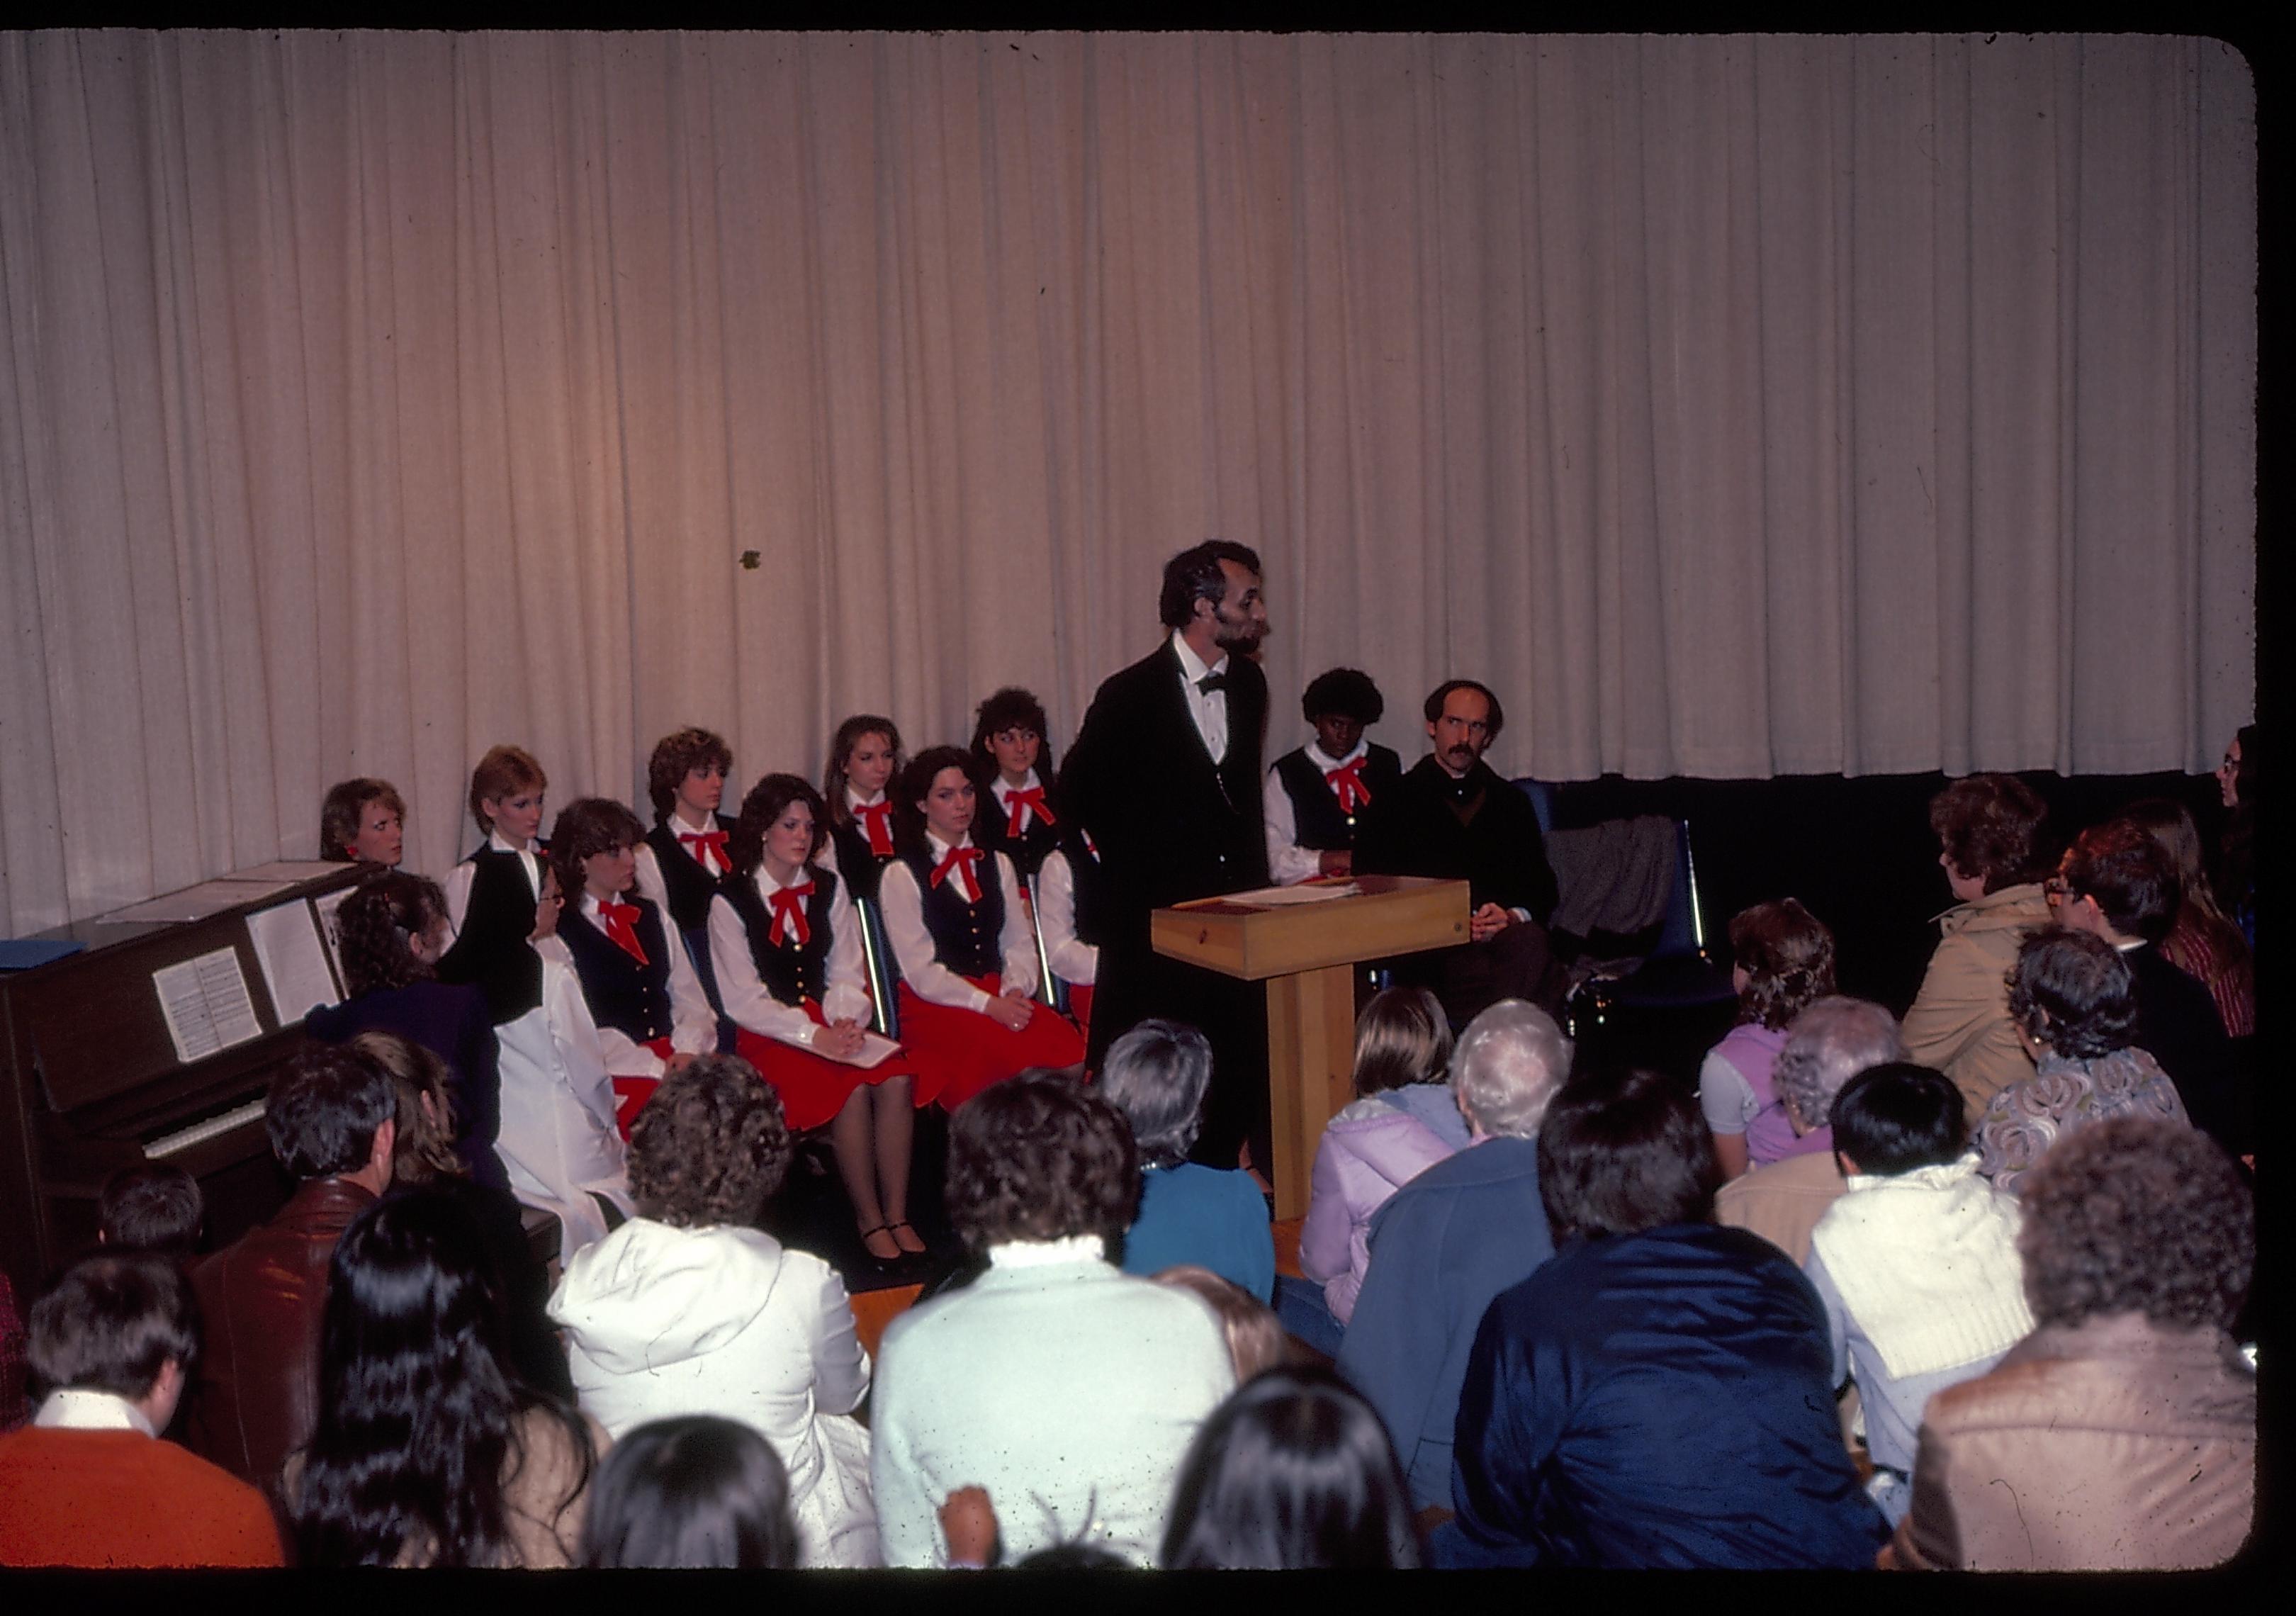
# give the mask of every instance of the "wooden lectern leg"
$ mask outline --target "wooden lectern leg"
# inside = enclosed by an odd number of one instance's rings
[[[1331,1116],[1352,1099],[1352,1050],[1354,1022],[1354,964],[1342,964],[1267,980],[1275,1218],[1280,1220],[1304,1217],[1308,1203],[1311,1167],[1323,1128]]]

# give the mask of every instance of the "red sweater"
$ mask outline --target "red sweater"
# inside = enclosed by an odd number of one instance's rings
[[[0,1564],[98,1567],[277,1566],[283,1563],[280,1541],[269,1506],[259,1491],[180,1448],[135,1431],[27,1427],[0,1439]]]

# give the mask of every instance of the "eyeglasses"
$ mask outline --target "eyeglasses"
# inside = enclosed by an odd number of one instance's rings
[[[2053,906],[2064,902],[2072,893],[2068,879],[2060,874],[2046,877],[2042,884],[2046,901]]]

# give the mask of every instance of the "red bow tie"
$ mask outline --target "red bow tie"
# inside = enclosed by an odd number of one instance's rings
[[[629,955],[642,966],[650,963],[634,927],[641,911],[636,906],[603,899],[599,905],[598,915],[607,938]]]
[[[936,888],[942,884],[953,870],[958,874],[968,904],[979,904],[982,895],[972,868],[984,856],[984,850],[977,847],[968,845],[950,849],[931,873],[931,884]]]
[[[1359,758],[1325,772],[1326,782],[1336,792],[1342,813],[1351,814],[1372,800],[1372,796],[1363,780],[1361,773],[1368,756]]]
[[[804,947],[809,944],[810,931],[804,901],[815,892],[815,884],[809,881],[797,887],[777,890],[771,894],[772,922],[769,930],[769,944],[783,947],[785,939],[793,939],[795,946]]]
[[[678,840],[693,855],[697,862],[718,875],[729,874],[731,867],[727,849],[727,834],[719,828],[701,833],[678,832]]]
[[[895,850],[890,823],[893,805],[890,800],[876,804],[855,806],[853,813],[865,830],[872,855],[881,858],[890,857]]]
[[[1012,791],[1007,799],[1008,816],[1006,836],[1016,839],[1022,835],[1029,815],[1033,812],[1038,822],[1048,827],[1057,824],[1057,819],[1046,804],[1045,787],[1038,785]]]

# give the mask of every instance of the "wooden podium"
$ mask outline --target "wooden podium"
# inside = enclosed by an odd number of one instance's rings
[[[1332,1115],[1353,1099],[1354,965],[1363,961],[1453,946],[1469,940],[1469,888],[1466,882],[1366,874],[1353,878],[1348,895],[1304,903],[1254,904],[1247,894],[1203,899],[1152,912],[1151,941],[1157,953],[1234,978],[1267,982],[1275,1217],[1280,1220],[1305,1215],[1311,1166],[1323,1128]]]

